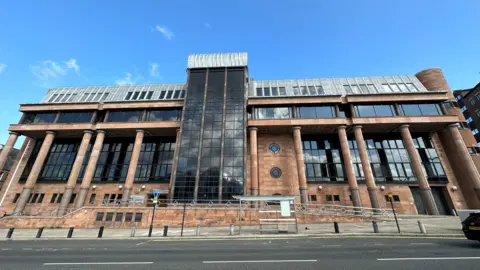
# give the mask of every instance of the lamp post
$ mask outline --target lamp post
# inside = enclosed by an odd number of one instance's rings
[[[401,232],[398,221],[394,207],[393,202],[393,195],[392,193],[388,193],[387,195],[389,200],[391,204],[391,206],[394,216],[397,227],[399,233],[401,233]]]

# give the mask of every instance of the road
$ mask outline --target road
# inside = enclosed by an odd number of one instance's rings
[[[199,240],[181,241],[143,240],[53,240],[23,241],[0,241],[0,269],[205,269],[378,269],[463,269],[477,269],[480,264],[480,243],[461,239],[407,238],[353,238],[324,238],[240,240]]]

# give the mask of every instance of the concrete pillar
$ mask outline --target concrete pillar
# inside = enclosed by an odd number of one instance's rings
[[[137,130],[137,132],[131,157],[127,174],[126,181],[124,187],[123,195],[121,204],[124,206],[128,205],[129,198],[134,181],[140,153],[143,140],[144,136],[144,131],[142,130]]]
[[[259,194],[259,181],[258,160],[258,155],[257,134],[257,128],[255,127],[251,127],[250,129],[249,127],[250,135],[250,145],[249,143],[250,149],[250,176],[251,182],[250,180],[251,188],[251,195],[254,196],[258,196]]]
[[[417,149],[416,149],[411,136],[408,125],[400,125],[400,131],[402,138],[404,144],[408,153],[412,168],[418,183],[420,191],[421,198],[424,205],[429,215],[439,215],[439,212],[435,203],[434,198],[432,193],[427,179],[424,173]]]
[[[4,166],[5,165],[8,158],[8,156],[11,150],[14,146],[16,141],[18,138],[20,134],[15,132],[10,132],[10,135],[1,152],[0,153],[0,171],[3,170]]]
[[[39,175],[40,175],[42,169],[45,161],[49,153],[52,144],[55,137],[55,132],[51,131],[47,131],[46,135],[39,152],[28,177],[22,192],[17,202],[16,206],[14,210],[13,215],[21,215],[23,212],[27,203],[32,190],[34,187]]]
[[[469,153],[462,137],[456,125],[448,125],[447,129],[452,139],[452,144],[454,144],[457,156],[460,160],[459,161],[460,166],[461,164],[463,175],[470,179],[470,183],[478,199],[480,200],[480,176],[478,171]]]
[[[98,130],[96,136],[95,142],[90,155],[89,161],[85,170],[85,173],[82,182],[80,190],[75,203],[75,209],[79,208],[84,206],[84,202],[85,202],[88,191],[95,172],[97,163],[103,144],[105,136],[105,132],[101,130]]]
[[[63,216],[65,213],[71,198],[74,189],[76,185],[77,181],[89,144],[92,137],[93,132],[89,130],[85,130],[82,141],[80,145],[74,162],[67,182],[59,208],[57,212],[57,216]]]
[[[293,131],[294,143],[296,157],[297,171],[299,182],[301,201],[302,204],[308,204],[308,194],[307,190],[308,188],[306,178],[304,163],[303,150],[302,146],[301,133],[300,131],[301,127],[296,126],[298,127],[293,127]]]
[[[366,183],[372,208],[380,208],[375,180],[373,174],[370,164],[369,157],[366,146],[362,131],[362,126],[354,126],[354,134],[357,145],[359,151],[362,167],[364,173],[365,179],[365,183]]]
[[[361,207],[362,205],[357,181],[352,164],[351,155],[349,147],[348,142],[346,131],[346,126],[339,126],[337,130],[341,147],[342,154],[344,162],[346,173],[347,178],[351,193],[353,205],[357,207]]]

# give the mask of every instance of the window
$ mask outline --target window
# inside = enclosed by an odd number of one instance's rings
[[[59,139],[54,141],[50,149],[48,154],[47,159],[43,167],[39,177],[38,182],[52,181],[59,182],[66,182],[70,174],[79,146],[80,141],[76,140],[63,140]],[[28,169],[29,174],[30,169]],[[26,178],[28,175],[24,177]]]
[[[441,108],[439,104],[400,104],[400,108],[404,116],[412,116],[431,115],[443,115],[442,109]]]
[[[270,88],[269,87],[265,87],[263,88],[264,92],[264,96],[270,96]]]
[[[295,86],[292,87],[293,93],[295,96],[299,96],[300,94],[299,87]]]
[[[408,88],[407,88],[406,84],[402,83],[398,83],[399,89],[400,87],[401,92],[409,92]]]
[[[16,193],[12,202],[15,203],[17,202],[20,196],[20,193]]]
[[[413,138],[414,144],[417,149],[420,159],[422,163],[422,168],[429,182],[444,182],[448,181],[444,170],[437,152],[430,138],[425,136],[421,136]]]
[[[344,85],[345,92],[348,94],[353,94],[352,88],[348,85]]]
[[[333,195],[333,200],[336,201],[340,201],[340,196],[338,195]]]
[[[103,221],[104,216],[104,212],[97,212],[96,215],[96,221]]]
[[[394,195],[392,196],[393,202],[400,202],[400,200],[399,195]],[[385,195],[385,200],[388,202],[390,202],[390,197],[389,199],[388,195]]]
[[[333,196],[331,195],[326,195],[326,201],[333,201]]]
[[[386,92],[392,92],[392,90],[388,84],[382,84],[383,91]]]
[[[461,109],[462,114],[466,109],[466,106],[463,106]]]
[[[364,172],[363,169],[360,156],[360,151],[358,150],[358,146],[356,140],[353,139],[348,141],[351,157],[352,164],[357,180],[365,180]]]
[[[123,217],[123,213],[119,213],[117,212],[115,216],[115,222],[122,222]]]
[[[89,204],[94,204],[95,202],[96,194],[94,193],[92,194],[91,195],[89,199]]]
[[[260,96],[259,97],[263,96],[263,88],[256,88],[256,96]]]
[[[272,92],[272,96],[278,96],[278,88],[277,87],[273,87],[271,88]]]
[[[147,121],[176,121],[180,120],[181,111],[179,110],[175,110],[169,109],[171,110],[156,110],[148,111],[147,114]]]
[[[255,108],[255,119],[279,119],[292,118],[292,109],[289,107],[265,107],[263,108]]]
[[[137,222],[141,222],[143,217],[143,213],[135,213],[135,217],[134,221]]]
[[[93,112],[89,111],[79,111],[77,112],[61,112],[59,117],[57,123],[87,123],[91,121],[93,114]]]
[[[178,99],[180,95],[180,90],[177,90],[174,92],[173,99]]]
[[[470,101],[471,104],[474,105],[475,105],[475,99],[472,98]]]
[[[55,94],[51,96],[50,99],[49,98],[47,102],[53,102],[58,95],[56,94]]]
[[[63,193],[57,194],[59,193],[54,193],[51,198],[50,203],[60,203],[63,197]]]
[[[297,118],[328,118],[335,117],[335,107],[333,106],[319,106],[317,107],[297,107],[296,110],[297,114]]]
[[[285,96],[286,95],[286,91],[285,87],[279,87],[279,92],[281,96]]]
[[[345,180],[344,176],[344,172],[339,142],[338,137],[332,136],[315,137],[303,137],[303,149],[305,169],[307,180],[308,182],[343,181]]]
[[[400,91],[399,87],[395,84],[390,84],[391,89],[392,87],[393,92],[400,92]]]
[[[23,124],[39,124],[50,123],[54,123],[54,122],[56,118],[57,114],[56,112],[54,113],[25,113],[24,115]]]
[[[137,110],[139,111],[109,111],[107,117],[106,122],[136,122],[140,121],[143,111]]]
[[[107,212],[105,220],[107,222],[109,222],[113,220],[114,213],[112,212]]]
[[[278,144],[274,143],[272,143],[271,145],[270,143],[269,149],[272,153],[277,154],[280,150],[280,146]]]
[[[92,182],[112,182],[125,181],[131,156],[131,153],[133,149],[133,138],[130,140],[112,140],[106,140],[102,147],[98,160]]]
[[[473,135],[479,134],[478,133],[478,129],[473,129],[475,130],[472,130]]]
[[[102,204],[116,204],[120,203],[121,200],[123,196],[123,194],[113,194],[105,193],[104,196]]]
[[[282,173],[281,169],[277,167],[273,167],[270,171],[270,174],[272,178],[280,178],[282,174]]]
[[[169,182],[171,177],[175,147],[176,147],[175,138],[166,139],[161,137],[149,138],[142,143],[141,150],[135,176],[135,182]],[[205,139],[206,142],[209,139]]]
[[[308,86],[308,88],[309,94],[313,96],[317,95],[317,93],[315,89],[315,86]]]
[[[38,198],[37,203],[42,203],[45,195],[44,193],[41,193],[39,197]]]
[[[133,213],[125,213],[125,222],[131,222],[133,217]]]
[[[171,99],[172,98],[173,90],[171,90],[167,92],[166,99]]]
[[[146,98],[146,99],[150,100],[152,97],[154,92],[152,91],[148,91]]]
[[[70,198],[69,204],[73,204],[76,198],[76,195],[78,194],[73,193]]]
[[[315,195],[310,195],[310,201],[315,202],[313,201],[317,201],[317,196]]]
[[[323,90],[323,86],[317,86],[317,94],[320,95],[324,95],[325,93],[324,88]]]
[[[159,98],[160,99],[164,99],[166,94],[166,91],[161,91]]]
[[[466,119],[467,124],[469,124],[473,121],[471,117],[470,117]]]
[[[412,83],[407,83],[407,85],[406,83],[407,87],[410,91],[417,92],[418,90],[414,84]]]
[[[395,110],[393,105],[356,105],[355,108],[356,115],[359,117],[377,117],[394,116],[396,115]]]

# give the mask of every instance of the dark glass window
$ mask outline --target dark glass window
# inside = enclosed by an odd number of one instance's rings
[[[125,181],[127,173],[133,147],[133,139],[121,139],[117,140],[106,140],[102,147],[96,167],[94,176],[92,181],[97,182],[112,182]]]
[[[73,165],[73,163],[77,153],[80,141],[78,140],[70,140],[58,139],[53,142],[37,182],[52,181],[66,182],[68,178]],[[30,172],[41,145],[42,141],[38,141],[26,166],[22,175],[22,180],[26,180]]]
[[[92,120],[93,112],[91,111],[79,111],[75,112],[61,112],[59,117],[57,123],[88,123]]]
[[[282,172],[280,168],[276,167],[275,167],[270,170],[270,174],[272,178],[280,178],[282,174]]]
[[[139,95],[139,92],[135,92],[133,95],[132,100],[137,100]]]
[[[184,98],[185,96],[186,91],[185,90],[181,90],[180,98]]]
[[[296,109],[297,113],[296,117],[299,118],[328,118],[335,117],[335,107],[333,106],[319,106],[315,107],[297,107]]]
[[[144,92],[143,90],[140,94],[139,99],[141,100],[145,98],[146,94],[145,90]]]
[[[359,152],[357,142],[354,140],[356,139],[352,139],[348,141],[351,157],[352,164],[357,180],[365,180],[364,172],[362,166]]]
[[[259,96],[263,96],[263,88],[256,88],[256,95]]]
[[[374,117],[391,116],[395,116],[395,110],[393,105],[356,105],[355,108],[356,113],[357,117]]]
[[[96,194],[94,193],[92,194],[91,195],[89,199],[89,204],[94,204],[95,202]]]
[[[125,222],[131,222],[133,217],[133,213],[125,213]]]
[[[317,94],[320,95],[324,95],[325,94],[324,90],[322,86],[317,86]]]
[[[447,182],[448,180],[442,165],[438,154],[431,140],[428,136],[413,136],[414,143],[420,157],[425,175],[426,175],[429,182]]]
[[[171,99],[173,94],[173,90],[171,90],[167,92],[166,99]]]
[[[178,99],[180,95],[180,91],[182,90],[177,90],[174,92],[173,99]]]
[[[135,176],[135,182],[169,182],[172,171],[172,167],[175,148],[175,138],[166,139],[164,138],[150,138],[142,143],[142,145],[138,163]]]
[[[326,201],[333,201],[333,196],[331,195],[326,195]]]
[[[286,91],[285,87],[279,87],[279,92],[281,96],[285,96],[286,95]]]
[[[412,116],[431,115],[443,115],[442,109],[441,109],[439,104],[400,104],[401,112],[402,110],[403,115],[408,116]]]
[[[140,121],[143,111],[137,110],[139,111],[109,111],[107,117],[106,122],[136,122]]]
[[[271,88],[272,92],[272,96],[278,96],[278,88],[277,87],[273,87]]]
[[[20,194],[21,193],[16,193],[12,202],[12,203],[16,203],[18,201]]]
[[[54,193],[51,198],[50,203],[55,203],[58,196],[58,194],[56,193]]]
[[[316,201],[317,201],[317,196],[315,195],[310,195],[310,201],[313,201],[311,202]]]
[[[292,118],[292,109],[289,107],[261,107],[259,108],[255,108],[255,119],[277,119]]]
[[[338,137],[332,136],[324,136],[318,137],[302,137],[305,169],[307,181],[311,182],[320,181],[343,181],[345,180],[343,164],[343,159],[340,148]]]
[[[147,121],[176,121],[180,120],[180,116],[181,112],[180,110],[175,110],[170,109],[166,110],[156,110],[148,111]]]
[[[135,218],[134,222],[141,222],[143,217],[143,213],[135,213]]]
[[[165,97],[166,91],[161,91],[159,98],[160,99],[164,99]]]
[[[24,119],[23,120],[23,124],[37,124],[50,123],[54,123],[55,119],[56,119],[57,113],[55,112],[53,113],[25,113]]]
[[[122,222],[123,217],[123,213],[121,213],[117,212],[115,216],[115,222]]]
[[[270,96],[270,88],[268,87],[266,87],[262,90],[264,90],[264,96]]]
[[[96,221],[103,221],[104,216],[104,212],[97,212],[96,215]]]
[[[72,195],[70,199],[69,204],[73,204],[76,198],[76,194],[75,193],[73,194]]]
[[[146,97],[146,99],[150,100],[152,97],[154,92],[152,91],[148,91],[148,93]]]
[[[113,219],[114,213],[112,212],[107,212],[105,221],[109,222],[107,221],[112,221]]]
[[[347,94],[353,94],[353,92],[350,86],[348,85],[344,85],[344,88]]]
[[[279,152],[280,150],[280,146],[278,144],[274,143],[272,144],[270,144],[269,149],[271,152],[275,154]]]

